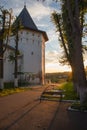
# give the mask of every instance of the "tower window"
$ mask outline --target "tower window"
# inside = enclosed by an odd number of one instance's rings
[[[22,39],[21,37],[21,41],[22,43]]]
[[[32,50],[31,55],[33,55],[34,54]]]
[[[36,34],[32,33],[32,37],[33,36]]]
[[[26,38],[26,41],[28,41],[28,38]]]

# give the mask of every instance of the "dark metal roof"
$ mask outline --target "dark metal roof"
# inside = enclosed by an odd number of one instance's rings
[[[32,19],[32,18],[29,13],[27,9],[26,10],[26,6],[24,6],[23,10],[22,10],[17,19],[19,19],[20,20],[23,27],[26,28],[37,30],[38,30],[38,29],[33,20]]]
[[[23,28],[32,30],[33,31],[39,32],[42,33],[45,39],[45,41],[48,41],[48,37],[45,31],[39,30],[38,29],[34,22],[27,9],[26,10],[26,6],[25,5],[23,9],[17,18],[16,20],[20,20],[23,27]],[[16,22],[15,20],[14,25]]]

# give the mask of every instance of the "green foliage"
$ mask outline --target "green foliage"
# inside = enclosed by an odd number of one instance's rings
[[[23,92],[30,89],[26,88],[11,88],[9,89],[5,89],[2,91],[0,91],[0,97],[10,95],[16,93]]]
[[[4,8],[0,6],[1,7],[0,10],[0,40],[1,44],[0,51],[0,55],[2,56],[6,50],[8,42],[9,37],[11,32],[11,22],[12,18],[11,20],[12,12],[12,10],[2,9]],[[5,44],[4,48],[3,49],[3,44]]]
[[[14,87],[14,83],[12,82],[5,82],[4,85],[5,90],[6,89],[10,89]]]
[[[15,59],[15,57],[13,52],[11,52],[8,57],[10,63],[11,61],[13,63]]]
[[[71,107],[73,109],[81,111],[85,111],[86,110],[87,112],[87,103],[81,105],[80,102],[76,102],[72,104]]]
[[[48,73],[45,75],[46,79],[50,80],[52,83],[58,83],[66,81],[68,78],[69,80],[69,72],[64,72],[62,73]]]
[[[14,52],[10,52],[9,56],[8,57],[9,61],[13,63],[15,60],[15,56]],[[18,49],[17,54],[18,57],[20,55],[20,51]]]
[[[64,90],[64,95],[65,95],[64,99],[67,100],[78,100],[79,99],[77,95],[77,94],[74,89],[73,84],[72,82],[67,82],[63,84],[59,87]]]
[[[75,23],[76,21],[77,23],[76,18],[77,18],[76,15],[77,15],[75,11],[76,9],[75,0],[70,0],[69,4],[67,4],[68,2],[68,0],[62,0],[61,3],[62,3],[61,10],[61,14],[60,14],[56,11],[53,12],[51,16],[51,19],[54,24],[56,28],[56,31],[59,32],[60,32],[59,41],[60,41],[60,45],[63,49],[63,53],[62,53],[63,55],[61,56],[60,63],[65,64],[67,63],[71,65],[72,61],[73,52],[75,52],[74,47],[75,32],[73,35],[72,21],[73,22]],[[80,0],[82,1],[78,1],[78,5],[77,5],[78,7],[76,8],[79,8],[79,15],[78,19],[80,23],[81,35],[82,37],[83,35],[83,33],[86,34],[82,31],[84,31],[86,30],[82,28],[84,28],[87,27],[83,25],[86,25],[85,20],[85,14],[87,10],[87,1],[85,0]],[[70,17],[69,17],[70,12],[72,15],[72,16],[70,15],[71,16],[73,20],[71,21]],[[85,48],[84,51],[86,48],[85,46]]]
[[[0,97],[10,95],[16,93],[23,92],[31,89],[27,87],[22,87],[14,88],[14,83],[12,82],[8,82],[10,83],[4,83],[4,88],[1,92],[0,90]]]
[[[70,48],[71,44],[69,44],[65,31],[65,28],[64,28],[66,21],[64,24],[63,21],[63,15],[58,14],[56,11],[54,11],[51,16],[51,18],[56,27],[56,31],[59,32],[60,35],[59,38],[61,48],[63,48],[63,53],[61,54],[63,54],[61,58],[60,63],[64,63],[62,64],[66,63],[70,64],[69,63],[71,59],[71,53],[73,51],[70,51],[71,46]],[[70,39],[70,36],[69,37]]]
[[[54,89],[49,90],[47,92],[43,93],[42,98],[45,98],[49,100],[50,99],[50,100],[57,100],[57,101],[61,99],[60,95],[55,94],[55,91],[58,89],[59,90],[62,92],[63,95],[65,95],[62,97],[62,100],[79,100],[79,99],[75,91],[74,91],[74,89],[73,89],[73,83],[72,82],[65,82],[65,83],[58,84],[58,86],[54,87]],[[57,84],[56,85],[57,85]]]
[[[13,35],[17,35],[18,31],[23,28],[22,24],[20,19],[16,18],[16,19],[12,26],[12,31]]]

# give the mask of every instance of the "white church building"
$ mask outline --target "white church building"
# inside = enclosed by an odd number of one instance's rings
[[[18,72],[22,72],[20,73],[22,74],[18,75],[18,80],[25,81],[36,84],[44,84],[45,82],[45,49],[45,42],[49,41],[48,40],[48,37],[45,31],[39,30],[32,19],[26,7],[25,5],[18,17],[21,21],[21,23],[23,27],[22,30],[21,28],[18,34],[19,36],[18,45],[18,49],[20,53],[20,55],[18,57]],[[3,59],[4,65],[4,82],[10,82],[14,81],[14,62],[11,62],[9,59],[9,55],[15,52],[15,40],[13,35],[9,40],[9,44],[4,54],[4,61]]]

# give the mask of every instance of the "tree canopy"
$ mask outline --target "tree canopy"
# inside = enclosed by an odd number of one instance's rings
[[[82,104],[85,100],[87,95],[86,90],[87,92],[86,76],[84,68],[83,58],[82,51],[83,53],[82,40],[83,34],[85,26],[85,14],[87,11],[87,1],[85,0],[60,0],[62,1],[61,8],[61,13],[53,12],[52,15],[52,19],[54,23],[56,26],[57,31],[59,31],[61,39],[61,43],[64,51],[64,55],[67,60],[71,66],[73,79],[74,87],[75,87],[77,91],[80,96],[80,100]]]

